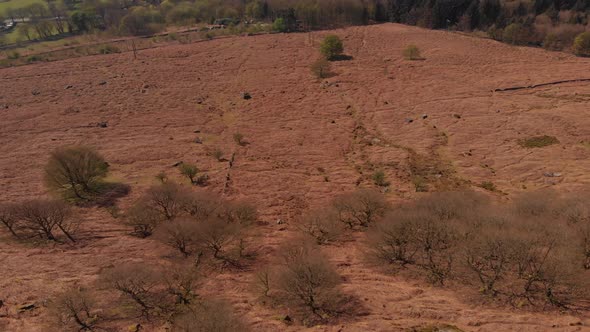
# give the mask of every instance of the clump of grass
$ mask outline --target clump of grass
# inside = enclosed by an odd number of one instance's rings
[[[10,59],[14,59],[12,60],[20,58],[20,53],[16,51],[11,51],[13,52],[9,52],[7,56],[9,60]]]
[[[406,49],[403,51],[403,55],[406,60],[422,60],[425,58],[421,57],[421,53],[420,49],[417,46],[412,44],[413,45],[408,45]]]
[[[386,179],[386,175],[385,174],[382,170],[378,170],[373,173],[372,178],[375,184],[376,185],[382,187],[386,187],[390,184],[389,183]]]
[[[99,53],[102,54],[106,54],[121,53],[120,49],[118,47],[108,44],[104,44],[106,45],[102,45],[99,49]]]
[[[239,145],[242,146],[246,144],[243,134],[239,133],[235,133],[233,136],[234,141]]]
[[[519,145],[520,145],[525,148],[539,148],[555,144],[559,144],[560,143],[558,139],[557,138],[553,136],[544,135],[542,136],[537,136],[519,140]]]
[[[28,62],[26,63],[31,63],[41,61],[44,59],[39,55],[32,55],[28,57],[27,57],[26,61]]]
[[[494,192],[495,191],[497,191],[497,189],[494,183],[490,181],[483,181],[480,185],[480,187],[486,190]]]

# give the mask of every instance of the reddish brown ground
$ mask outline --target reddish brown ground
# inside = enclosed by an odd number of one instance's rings
[[[181,160],[195,163],[211,175],[211,190],[222,192],[228,165],[206,155],[206,148],[216,146],[237,156],[226,195],[231,198],[246,197],[260,204],[262,219],[271,223],[260,228],[261,236],[257,243],[262,266],[278,245],[294,233],[293,218],[307,208],[324,204],[337,194],[355,189],[357,180],[368,187],[373,169],[384,169],[393,186],[388,199],[395,201],[416,197],[410,171],[428,170],[427,181],[432,189],[450,189],[491,181],[506,194],[548,186],[568,192],[590,182],[590,83],[572,83],[518,91],[492,93],[492,89],[569,79],[590,78],[590,60],[538,49],[515,47],[452,33],[388,24],[333,31],[344,38],[346,52],[353,60],[334,63],[335,76],[320,82],[311,75],[308,67],[318,56],[317,45],[323,33],[315,33],[313,45],[308,34],[283,34],[227,39],[187,45],[174,45],[140,52],[137,62],[129,53],[73,59],[0,70],[0,104],[9,106],[0,110],[0,200],[14,201],[47,194],[42,183],[42,169],[52,148],[77,143],[96,146],[112,165],[112,178],[131,185],[133,193],[119,203],[123,210],[149,186],[160,171],[179,177],[172,165]],[[409,280],[382,274],[364,263],[360,241],[324,249],[345,279],[344,290],[364,301],[367,314],[333,327],[314,327],[313,331],[393,331],[434,323],[451,323],[467,331],[581,331],[590,325],[589,313],[532,312],[478,305],[451,289],[429,287],[420,280]],[[82,243],[76,246],[28,247],[4,241],[0,245],[0,298],[5,302],[0,311],[0,331],[50,331],[44,309],[17,315],[16,306],[35,301],[41,306],[56,291],[75,284],[90,285],[104,267],[133,260],[158,261],[170,253],[154,240],[142,240],[127,235],[128,230],[104,210],[83,210]],[[227,298],[255,331],[302,330],[298,326],[286,327],[276,319],[286,313],[259,305],[250,289],[252,271],[225,273],[211,281],[207,291]],[[539,135],[555,135],[562,143],[539,149],[524,149],[517,144],[519,139]],[[425,61],[406,61],[401,58],[401,50],[411,42],[422,48]],[[237,132],[243,133],[249,145],[238,148],[231,137]],[[279,218],[288,222],[286,231],[274,222]],[[240,92],[250,91],[252,100],[242,100]],[[561,172],[561,177],[544,177],[544,172]],[[108,128],[97,128],[94,123],[108,121]],[[202,145],[193,142],[197,136],[205,140]]]

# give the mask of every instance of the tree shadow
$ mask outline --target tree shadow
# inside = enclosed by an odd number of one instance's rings
[[[91,195],[85,199],[77,202],[77,205],[84,207],[111,207],[116,204],[117,200],[128,195],[131,191],[131,187],[127,184],[112,182],[104,182],[97,186],[94,191]]]
[[[339,55],[337,55],[332,57],[330,60],[333,61],[348,61],[353,59],[353,57],[349,55],[343,54]]]

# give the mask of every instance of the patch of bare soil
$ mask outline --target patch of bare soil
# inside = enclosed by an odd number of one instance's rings
[[[542,83],[590,78],[590,60],[537,49],[514,47],[483,39],[392,24],[332,31],[343,38],[346,52],[353,59],[332,64],[336,75],[321,82],[311,75],[309,67],[317,58],[320,38],[326,33],[282,34],[237,38],[143,50],[134,62],[132,53],[88,57],[0,70],[0,200],[15,201],[46,194],[42,181],[42,170],[51,150],[64,145],[83,144],[97,147],[111,165],[113,179],[131,185],[132,193],[118,204],[125,210],[163,171],[183,182],[173,165],[180,161],[195,163],[210,175],[209,189],[231,198],[247,198],[259,204],[266,226],[261,226],[256,245],[259,256],[257,264],[263,265],[295,231],[294,218],[307,209],[323,205],[334,196],[361,186],[373,186],[371,175],[381,169],[392,186],[386,197],[393,202],[415,198],[424,190],[449,190],[475,187],[488,180],[505,195],[551,185],[561,191],[573,191],[590,182],[590,84],[584,80],[548,85]],[[530,312],[516,309],[473,304],[462,293],[380,273],[364,261],[360,239],[324,249],[345,279],[344,290],[364,301],[363,314],[334,326],[315,326],[312,331],[395,331],[432,324],[453,324],[466,331],[581,331],[590,325],[589,313]],[[73,285],[91,285],[103,268],[130,261],[163,262],[171,252],[156,241],[131,237],[128,228],[103,209],[91,208],[80,212],[85,221],[79,244],[34,247],[14,243],[5,237],[0,244],[0,331],[49,331],[44,304],[55,292]],[[302,330],[302,326],[285,326],[280,317],[288,314],[260,304],[251,289],[253,270],[222,273],[207,284],[208,293],[226,298],[255,331]],[[523,148],[518,142],[523,139],[545,135],[557,137],[560,143],[540,148]],[[425,61],[405,61],[400,53],[410,43],[421,48]],[[208,155],[213,148],[220,148],[228,160],[235,153],[233,167]],[[242,133],[247,144],[239,147],[233,140],[234,133]],[[19,307],[33,302],[36,308],[19,312]],[[531,87],[519,90],[497,91],[516,86]],[[116,322],[121,330],[134,322]],[[248,92],[253,98],[245,100],[241,92]],[[275,223],[278,218],[286,221],[286,226]]]

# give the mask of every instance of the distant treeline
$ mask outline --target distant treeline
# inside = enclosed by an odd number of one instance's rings
[[[590,0],[523,0],[519,1],[495,0],[163,0],[46,0],[42,5],[38,3],[26,8],[15,10],[6,10],[5,17],[16,21],[28,17],[32,20],[21,28],[23,36],[32,37],[26,30],[34,28],[39,36],[47,36],[51,31],[77,33],[84,33],[99,30],[120,34],[142,35],[161,31],[168,25],[213,24],[224,18],[223,23],[242,27],[256,25],[279,31],[297,31],[367,24],[377,22],[395,22],[437,29],[453,29],[467,31],[477,30],[486,32],[493,38],[516,44],[542,45],[552,49],[563,49],[571,46],[575,37],[587,29],[590,9]],[[44,17],[53,19],[55,27],[51,29]]]

